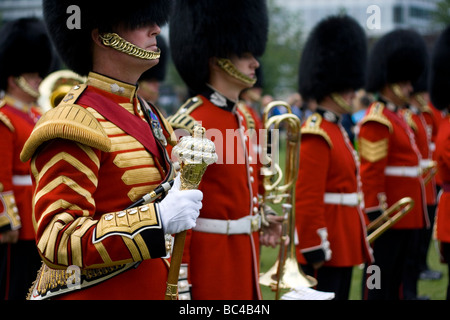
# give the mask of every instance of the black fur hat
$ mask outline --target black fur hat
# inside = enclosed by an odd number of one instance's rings
[[[51,38],[61,58],[68,67],[80,75],[86,75],[92,70],[91,43],[91,30],[98,28],[100,32],[113,32],[113,28],[121,23],[132,29],[151,23],[155,23],[161,26],[168,22],[171,4],[171,0],[152,0],[140,1],[132,0],[128,1],[119,7],[115,6],[114,2],[103,0],[43,0],[43,12],[45,21]],[[80,22],[79,29],[74,22],[77,18],[78,13]],[[69,6],[72,11],[68,10]]]
[[[202,90],[208,80],[209,74],[208,61],[210,57],[228,58],[233,54],[240,55],[246,52],[252,53],[256,58],[264,54],[268,31],[268,18],[266,0],[254,0],[250,1],[234,0],[221,1],[215,0],[177,0],[169,23],[170,43],[172,59],[181,77],[192,92],[198,92]]]
[[[426,63],[422,73],[416,82],[412,83],[413,89],[413,93],[417,93],[428,92],[428,86],[429,66],[429,58],[428,53],[426,59],[427,63]]]
[[[258,88],[264,88],[264,75],[261,61],[259,61],[260,65],[255,71],[255,75],[257,79],[257,80],[253,87]]]
[[[439,109],[442,110],[450,109],[450,94],[449,96],[450,83],[450,26],[447,26],[440,35],[435,44],[433,49],[430,67],[429,88],[429,92],[431,101],[434,106]]]
[[[140,80],[150,80],[154,79],[161,82],[164,81],[166,75],[168,60],[170,58],[169,49],[167,45],[166,41],[163,36],[159,35],[156,37],[157,41],[157,45],[159,49],[160,47],[161,52],[159,60],[159,63],[155,66],[146,71],[141,75]]]
[[[6,23],[0,31],[0,90],[5,90],[7,86],[7,78],[10,76],[19,76],[24,73],[29,73],[38,72],[42,78],[48,75],[54,62],[55,56],[43,22],[36,18],[21,18]]]
[[[388,33],[379,39],[374,45],[369,55],[366,84],[366,91],[375,93],[382,89],[387,84],[392,84],[404,81],[416,82],[423,72],[426,66],[426,45],[422,36],[413,30],[398,29]]]
[[[308,100],[313,99],[320,103],[328,95],[335,92],[342,92],[348,90],[356,90],[364,86],[365,71],[367,56],[367,43],[366,36],[362,28],[355,19],[345,15],[331,16],[324,19],[316,25],[310,34],[304,47],[299,67],[299,91],[303,99]]]

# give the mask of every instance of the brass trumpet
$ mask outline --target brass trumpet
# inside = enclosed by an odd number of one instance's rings
[[[387,230],[395,224],[409,212],[414,206],[414,200],[409,197],[404,197],[399,200],[390,207],[384,211],[381,215],[370,223],[367,227],[367,231],[371,233],[367,237],[368,242],[372,243],[381,235]]]
[[[39,87],[40,96],[38,101],[40,106],[42,107],[45,112],[57,106],[74,85],[81,84],[85,82],[86,78],[81,76],[70,70],[58,70],[48,75],[41,83]]]
[[[263,137],[263,155],[264,165],[262,169],[263,181],[265,192],[262,198],[261,208],[268,204],[280,204],[285,218],[283,223],[279,254],[276,262],[268,271],[260,276],[259,284],[271,287],[276,293],[276,299],[279,299],[281,289],[291,289],[300,286],[311,287],[317,285],[317,280],[304,274],[298,264],[295,251],[295,245],[293,240],[295,235],[295,184],[297,179],[299,164],[301,132],[300,134],[301,124],[300,119],[292,113],[290,105],[282,101],[273,101],[266,106],[263,113],[264,132]],[[278,159],[274,159],[274,154],[278,149],[279,139],[273,135],[268,136],[268,131],[275,133],[284,125],[286,125],[286,158],[284,174],[279,164]],[[270,111],[277,106],[284,106],[288,111],[283,114],[269,117]],[[262,215],[264,224],[268,224],[263,210]],[[269,156],[268,149],[269,144],[271,148],[271,156]],[[289,241],[286,245],[286,241],[289,236]]]

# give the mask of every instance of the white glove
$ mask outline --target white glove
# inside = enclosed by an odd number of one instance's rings
[[[169,191],[166,197],[159,203],[157,203],[162,222],[163,229],[165,234],[175,234],[185,230],[192,229],[196,224],[196,220],[199,215],[199,211],[202,207],[203,193],[199,190],[180,190],[181,183],[180,180],[180,174],[178,173],[175,179],[173,186]]]

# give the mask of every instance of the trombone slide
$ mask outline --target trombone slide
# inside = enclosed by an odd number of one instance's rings
[[[387,230],[397,223],[400,219],[404,217],[414,206],[414,200],[409,197],[404,197],[399,200],[390,207],[383,212],[378,218],[373,221],[366,227],[368,231],[374,230],[367,236],[368,243],[372,243]]]

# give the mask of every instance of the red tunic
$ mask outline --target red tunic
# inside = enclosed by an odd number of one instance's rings
[[[314,262],[318,250],[324,250],[324,239],[319,236],[320,230],[326,230],[331,251],[331,259],[325,262],[325,266],[342,267],[352,266],[371,261],[371,255],[367,238],[365,217],[357,200],[352,204],[332,203],[324,199],[332,194],[352,194],[358,199],[359,194],[362,199],[358,163],[354,149],[341,125],[337,123],[338,117],[330,112],[326,111],[329,116],[333,116],[335,121],[326,120],[318,113],[311,115],[302,126],[302,132],[300,152],[300,165],[296,187],[296,225],[298,237],[297,256],[299,263]]]
[[[217,163],[209,165],[198,188],[203,192],[203,206],[200,212],[200,218],[216,219],[224,221],[229,220],[236,220],[247,216],[256,214],[258,205],[258,183],[257,156],[254,152],[253,139],[246,138],[248,131],[246,117],[250,115],[227,100],[229,106],[219,107],[202,95],[192,98],[170,119],[170,124],[175,128],[186,128],[183,124],[196,120],[206,129],[206,136],[214,141],[218,158]],[[189,266],[189,279],[192,285],[192,300],[216,299],[220,300],[231,299],[244,300],[261,298],[259,283],[259,236],[257,230],[251,234],[235,234],[229,235],[197,231],[193,230],[190,239],[186,244],[184,260]],[[221,96],[219,101],[226,101],[225,97]]]
[[[444,118],[441,112],[433,106],[430,101],[427,106],[423,108],[422,113],[425,119],[427,126],[427,131],[431,136],[430,140],[430,145],[429,149],[432,154],[432,159],[436,161],[435,152],[436,147],[435,143],[440,124]],[[436,189],[436,185],[441,186],[442,182],[439,174],[436,174],[430,183],[434,184]]]
[[[32,221],[32,184],[30,173],[29,161],[24,163],[20,161],[20,153],[23,147],[40,115],[37,108],[29,106],[25,106],[8,95],[6,95],[4,100],[0,101],[0,197],[0,230],[20,229],[19,236],[20,240],[34,240],[34,233]]]
[[[101,98],[103,104],[125,113],[125,122],[143,118],[142,110],[136,99],[136,87],[90,72],[86,86],[75,86],[66,96],[58,107],[46,113],[42,123],[37,124],[28,148],[39,147],[33,156],[31,166],[35,181],[34,218],[37,235],[36,240],[39,251],[46,264],[54,269],[64,270],[68,266],[75,265],[81,268],[82,275],[87,273],[93,278],[104,276],[116,266],[128,265],[142,261],[138,266],[93,286],[71,292],[56,297],[62,299],[164,299],[167,276],[167,262],[160,258],[166,254],[164,236],[158,212],[153,204],[142,206],[135,210],[122,211],[154,188],[172,173],[169,163],[159,163],[157,158],[169,159],[159,141],[159,154],[151,154],[135,137],[130,135],[107,117],[96,110],[94,105],[86,105],[87,97]],[[39,136],[50,135],[54,130],[61,134],[48,141],[39,140]],[[58,131],[60,123],[65,126],[65,131]],[[150,127],[146,123],[147,134],[152,135]],[[49,281],[45,276],[36,283]],[[21,155],[26,156],[27,149]]]
[[[447,116],[441,123],[436,140],[436,160],[438,164],[438,168],[442,181],[443,191],[439,199],[436,215],[436,238],[443,242],[450,243],[450,116]]]
[[[419,169],[421,156],[416,144],[413,132],[401,116],[390,110],[382,103],[374,101],[360,124],[360,130],[358,141],[361,158],[361,175],[365,199],[366,213],[377,210],[381,210],[380,196],[385,195],[388,208],[403,197],[411,197],[415,202],[413,209],[391,228],[394,229],[417,229],[428,225],[428,219],[425,209],[425,196],[423,182]],[[408,170],[408,175],[403,173],[397,174],[385,174],[390,170],[401,171],[405,166]]]

